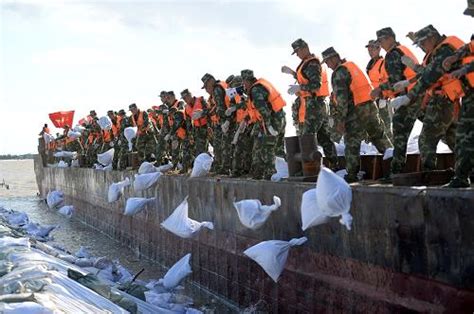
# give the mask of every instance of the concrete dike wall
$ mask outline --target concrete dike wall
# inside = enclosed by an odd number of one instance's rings
[[[182,176],[163,176],[157,186],[142,193],[135,193],[131,187],[117,203],[107,204],[107,191],[110,184],[126,177],[133,177],[134,172],[105,172],[88,169],[71,169],[43,168],[40,161],[35,159],[35,168],[39,190],[42,196],[55,189],[65,192],[67,203],[76,207],[75,218],[83,221],[133,249],[143,256],[157,261],[168,267],[185,254],[191,252],[193,273],[191,279],[203,287],[244,307],[254,304],[261,300],[265,301],[268,310],[274,313],[335,312],[345,311],[378,313],[407,311],[472,313],[474,309],[474,192],[470,190],[458,190],[354,186],[351,212],[354,218],[352,230],[348,231],[334,218],[330,223],[312,228],[303,233],[301,229],[300,206],[302,193],[315,186],[309,183],[282,182],[278,183],[238,179],[198,178],[189,179]],[[245,249],[261,241],[272,239],[287,240],[306,235],[310,240],[302,246],[292,248],[284,271],[278,283],[274,283],[255,262],[243,255]],[[160,223],[189,195],[189,216],[199,221],[214,221],[215,230],[203,230],[196,239],[184,240],[160,228]],[[274,213],[261,229],[253,231],[242,226],[232,204],[233,200],[256,198],[271,204],[273,195],[278,195],[282,200],[282,207]],[[157,197],[155,203],[133,217],[124,216],[125,199],[132,196]]]

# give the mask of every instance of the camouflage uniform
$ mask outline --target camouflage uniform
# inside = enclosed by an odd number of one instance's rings
[[[446,144],[454,151],[455,141],[455,133],[457,124],[454,113],[455,105],[449,98],[444,95],[439,94],[435,91],[429,101],[424,114],[423,123],[423,127],[419,139],[419,145],[423,170],[436,170],[436,151],[439,140],[443,138],[446,140]],[[426,66],[419,77],[415,85],[408,94],[410,99],[415,99],[427,91],[431,87],[435,85],[444,73],[442,63],[446,57],[453,55],[455,51],[448,45],[443,45],[426,59]],[[439,43],[445,38],[440,36]],[[437,32],[432,28],[429,32]],[[417,33],[417,39],[419,34]]]
[[[156,144],[157,144],[154,137],[154,131],[151,127],[151,122],[149,121],[148,114],[143,111],[139,111],[137,115],[132,115],[131,120],[133,125],[138,127],[137,135],[134,140],[136,148],[138,152],[139,162],[147,161],[151,161],[151,154],[154,153]],[[137,126],[137,122],[140,112],[143,116],[143,125],[140,127]]]
[[[384,153],[386,149],[392,146],[390,140],[384,131],[384,127],[378,113],[378,109],[376,105],[373,101],[368,101],[355,106],[352,92],[350,88],[352,78],[348,70],[344,67],[340,65],[333,71],[331,79],[335,101],[334,113],[335,125],[343,123],[345,131],[344,134],[346,167],[348,174],[345,179],[349,182],[357,181],[357,177],[360,167],[360,151],[361,141],[368,135],[371,142],[375,145],[379,152]],[[322,53],[328,58],[337,54],[332,47]],[[341,64],[345,62],[345,60],[341,60]]]
[[[184,166],[183,161],[183,147],[184,139],[178,136],[178,132],[181,128],[186,129],[184,112],[183,111],[184,105],[182,101],[177,100],[170,106],[169,119],[170,128],[171,142],[171,156],[172,162],[175,167],[180,163]]]
[[[156,110],[155,109],[157,124],[156,123],[157,133],[156,132],[157,143],[155,153],[155,157],[158,164],[160,165],[164,162],[167,155],[167,148],[168,146],[165,137],[169,132],[168,114],[168,110],[167,106],[163,104]]]
[[[207,118],[207,125],[198,127],[196,126],[188,126],[188,128],[192,130],[192,135],[194,143],[194,157],[202,153],[207,153],[209,144],[208,139],[208,134],[207,129],[210,122]],[[208,114],[208,105],[204,98],[200,96],[203,109],[202,117],[206,117]]]
[[[116,151],[114,158],[114,160],[116,155],[117,157],[116,164],[118,165],[116,166],[118,170],[126,170],[128,163],[128,155],[129,151],[128,142],[124,135],[125,128],[132,126],[131,122],[129,117],[126,117],[124,113],[120,125],[119,135],[115,143]]]
[[[235,129],[235,121],[224,114],[227,108],[226,101],[226,91],[221,86],[216,84],[213,90],[212,98],[215,102],[216,106],[216,113],[219,118],[220,127],[227,121],[229,121],[229,127],[226,133],[222,129],[217,133],[220,137],[219,142],[220,140],[221,158],[220,163],[217,170],[218,173],[228,175],[231,168],[232,156],[232,146],[231,144],[233,136],[233,132]]]

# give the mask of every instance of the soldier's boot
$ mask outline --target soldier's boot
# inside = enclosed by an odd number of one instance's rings
[[[444,188],[469,188],[470,186],[470,182],[469,178],[463,179],[462,179],[458,177],[454,177],[448,184],[443,185]]]

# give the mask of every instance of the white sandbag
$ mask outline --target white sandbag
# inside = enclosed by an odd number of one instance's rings
[[[77,125],[72,129],[76,132],[82,133],[86,128],[80,125]]]
[[[303,193],[301,205],[302,229],[304,231],[310,227],[319,225],[328,222],[330,218],[323,214],[319,208],[317,201],[316,189],[311,189]]]
[[[69,130],[67,136],[75,140],[76,139],[80,138],[81,137],[81,133],[80,132],[72,131],[74,130]]]
[[[99,117],[98,123],[102,130],[110,130],[112,127],[112,123],[109,117],[108,116],[104,116],[100,118]]]
[[[58,168],[66,168],[70,166],[65,162],[66,161],[60,160],[57,165]]]
[[[128,127],[124,129],[124,135],[128,142],[129,151],[132,151],[132,139],[136,137],[137,131],[137,127]]]
[[[38,303],[29,301],[24,302],[2,303],[0,303],[0,313],[11,314],[52,314],[56,312]]]
[[[162,173],[165,173],[173,169],[173,165],[174,166],[172,162],[168,162],[168,164],[162,165],[158,167],[157,168],[158,171]]]
[[[153,173],[135,174],[133,185],[135,191],[140,191],[145,190],[153,186],[158,180],[161,175],[161,172],[151,172]]]
[[[28,223],[28,224],[22,227],[28,234],[35,237],[44,238],[48,237],[51,232],[58,226],[56,225],[44,225],[42,226],[37,223]]]
[[[79,161],[78,159],[74,159],[73,161],[72,159],[71,166],[71,167],[78,168],[80,167]]]
[[[54,141],[54,139],[55,139],[53,135],[47,133],[43,133],[43,138],[45,142],[46,145]]]
[[[213,161],[213,157],[207,153],[201,153],[195,158],[191,175],[190,177],[199,177],[206,176],[209,172],[211,168]]]
[[[135,215],[136,214],[143,210],[147,204],[151,204],[155,199],[156,198],[145,198],[134,197],[127,199],[126,206],[124,213],[124,215],[129,216]]]
[[[53,156],[59,158],[76,158],[77,154],[77,152],[65,151],[59,151],[55,153],[54,152]]]
[[[183,279],[187,276],[192,273],[190,262],[191,253],[189,253],[183,257],[170,268],[167,272],[163,278],[162,283],[164,287],[168,289],[172,289],[178,286]]]
[[[30,248],[30,243],[28,238],[15,238],[7,236],[4,236],[0,238],[0,248],[4,247],[19,246]]]
[[[166,220],[161,223],[162,227],[180,237],[185,238],[189,238],[193,237],[198,234],[202,227],[212,230],[214,227],[212,222],[200,222],[193,220],[188,217],[188,207],[187,196],[184,200],[174,211]]]
[[[138,174],[143,174],[157,172],[158,170],[159,169],[152,164],[152,163],[145,161],[143,161],[138,170]]]
[[[275,168],[277,172],[276,173],[272,175],[271,180],[275,182],[279,181],[284,178],[288,178],[289,176],[288,164],[285,160],[285,159],[280,157],[276,157],[275,160]]]
[[[124,192],[124,188],[130,185],[131,184],[129,179],[128,176],[125,180],[114,183],[113,183],[109,186],[108,193],[108,202],[111,203],[117,201],[123,193]]]
[[[113,166],[112,163],[102,168],[102,171],[111,171],[113,170]]]
[[[47,204],[50,209],[54,209],[61,205],[63,203],[64,199],[64,193],[61,191],[50,191],[47,195],[47,199],[46,197]]]
[[[273,205],[262,205],[261,201],[256,199],[251,199],[243,200],[238,202],[234,202],[234,207],[237,211],[240,220],[242,224],[248,228],[255,230],[259,228],[263,225],[270,215],[272,211],[277,210],[281,205],[281,201],[279,197],[275,196],[273,197],[274,203]]]
[[[244,251],[244,254],[258,263],[269,276],[276,282],[277,282],[280,275],[284,268],[290,247],[301,245],[307,241],[306,236],[301,238],[295,238],[288,241],[275,240],[263,241],[251,247]]]
[[[329,169],[325,167],[322,167],[318,176],[317,183],[317,188],[316,190],[318,205],[322,213],[329,217],[345,216],[343,220],[340,220],[341,224],[344,224],[348,230],[352,227],[346,223],[352,220],[348,217],[352,199],[352,195],[351,188],[347,182]]]
[[[75,253],[75,256],[79,258],[90,258],[91,256],[91,255],[88,251],[86,247],[82,246],[81,246],[79,250]]]
[[[97,154],[97,158],[98,162],[104,166],[106,166],[112,164],[114,156],[114,148],[112,148],[107,151],[101,154]]]
[[[72,217],[74,211],[74,207],[71,205],[67,205],[62,207],[58,210],[58,213],[65,216],[69,218]]]
[[[15,226],[21,226],[25,225],[29,223],[29,218],[27,214],[23,212],[12,212],[8,214],[7,213],[6,217],[9,224]]]

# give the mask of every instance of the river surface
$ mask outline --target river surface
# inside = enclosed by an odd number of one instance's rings
[[[33,160],[0,160],[0,206],[27,213],[31,221],[40,224],[52,224],[60,226],[52,232],[53,240],[47,243],[51,245],[55,243],[74,253],[82,246],[86,247],[93,256],[104,256],[119,260],[133,275],[144,268],[145,270],[138,279],[160,279],[166,273],[163,267],[152,261],[137,257],[132,250],[120,244],[106,235],[74,219],[69,219],[48,208],[44,200],[38,196],[38,189],[35,177]],[[232,310],[219,300],[189,284],[185,288],[195,301],[195,307],[208,309],[215,313],[228,312]],[[4,181],[5,185],[1,186]]]

